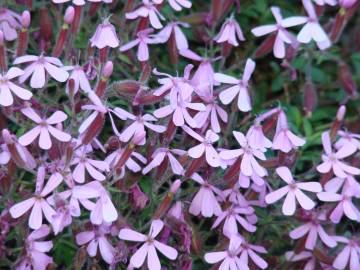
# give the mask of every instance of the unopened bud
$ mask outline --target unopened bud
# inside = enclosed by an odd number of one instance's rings
[[[107,61],[104,67],[102,74],[105,78],[109,78],[111,75],[113,71],[113,62],[111,61]]]
[[[304,99],[303,104],[306,116],[310,117],[315,108],[317,104],[317,92],[315,86],[312,82],[308,82],[305,84],[304,95]]]
[[[31,16],[29,11],[27,10],[26,10],[22,13],[21,20],[21,24],[23,28],[29,28],[29,27],[31,20]]]
[[[2,135],[3,139],[6,144],[10,144],[14,143],[14,142],[10,133],[7,129],[3,129],[2,131]]]
[[[74,19],[75,14],[75,10],[74,7],[70,6],[66,9],[65,13],[64,18],[65,23],[68,24],[72,24],[72,23]]]
[[[170,192],[173,194],[177,193],[177,192],[179,189],[181,185],[181,181],[182,180],[178,179],[171,185]]]
[[[353,6],[357,1],[358,0],[339,0],[339,5],[342,7],[347,9]]]
[[[342,121],[344,118],[346,111],[346,107],[343,105],[342,104],[338,110],[336,117],[338,121]]]
[[[352,76],[350,68],[344,63],[340,63],[339,68],[340,68],[339,75],[339,79],[342,86],[348,95],[352,97],[355,97],[359,94],[357,92],[357,88],[356,84],[353,79]]]
[[[4,44],[4,36],[3,31],[0,30],[0,46],[3,46]]]

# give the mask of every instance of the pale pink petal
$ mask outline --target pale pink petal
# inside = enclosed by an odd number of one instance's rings
[[[266,195],[265,200],[267,204],[271,204],[277,201],[282,198],[285,194],[289,192],[289,189],[288,185]]]
[[[43,127],[42,126],[40,130],[39,145],[41,149],[47,150],[51,148],[52,144],[50,136],[47,128]]]
[[[10,213],[13,218],[17,218],[21,216],[27,212],[34,204],[35,202],[35,198],[30,198],[28,199],[23,201],[12,206],[9,210]]]
[[[177,250],[171,247],[160,242],[155,240],[154,243],[155,247],[165,256],[169,259],[171,260],[175,260],[176,259],[178,254]]]
[[[277,29],[276,25],[266,25],[262,26],[256,27],[251,30],[252,34],[258,37],[261,36],[268,34],[277,30]]]
[[[67,142],[71,140],[71,135],[51,126],[48,126],[48,130],[52,136],[53,136],[60,141],[65,142]]]
[[[37,126],[35,127],[26,133],[21,136],[18,141],[21,145],[26,146],[32,143],[38,136],[40,134],[41,128],[40,126]]]
[[[144,234],[139,233],[133,230],[126,228],[125,229],[121,229],[119,233],[119,238],[123,240],[130,241],[141,242],[145,242],[147,238]]]
[[[350,255],[351,250],[349,246],[347,246],[338,254],[333,263],[333,267],[335,267],[337,269],[345,269],[345,268],[348,263]]]
[[[147,243],[145,243],[133,254],[130,260],[130,263],[133,267],[140,268],[143,264],[147,256],[148,251],[148,247],[149,248]]]
[[[33,206],[29,219],[28,223],[30,228],[33,229],[38,229],[41,227],[42,223],[42,214],[41,205],[41,201],[37,200],[36,200]]]
[[[223,260],[227,257],[227,252],[225,251],[221,251],[219,252],[214,252],[206,253],[204,257],[206,262],[210,264],[214,264]]]
[[[287,167],[284,166],[280,167],[276,169],[276,172],[286,183],[290,184],[294,182],[291,172],[288,168],[288,167]]]
[[[85,232],[81,232],[76,235],[76,243],[79,245],[83,245],[89,242],[93,239],[94,239],[95,235],[94,231],[87,231]]]
[[[310,210],[314,208],[315,207],[315,203],[306,195],[299,189],[296,189],[295,191],[295,195],[298,201],[302,208],[306,210]]]
[[[291,231],[289,234],[292,239],[298,239],[302,237],[307,234],[310,229],[310,225],[308,224],[309,223],[305,224]]]
[[[294,192],[290,190],[289,192],[288,192],[282,207],[283,214],[289,216],[294,214],[296,209],[296,203],[295,196]]]
[[[44,87],[45,83],[45,69],[43,65],[41,64],[35,64],[34,71],[31,78],[30,83],[31,87],[34,88],[40,88]]]

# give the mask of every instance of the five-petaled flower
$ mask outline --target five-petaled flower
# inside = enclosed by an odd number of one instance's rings
[[[161,220],[157,219],[152,221],[148,236],[128,228],[121,229],[119,233],[119,238],[127,241],[142,242],[144,243],[132,256],[130,260],[130,264],[132,267],[139,268],[143,265],[147,256],[147,265],[149,269],[154,270],[161,270],[161,265],[156,250],[160,251],[166,257],[171,260],[175,260],[177,258],[178,252],[173,248],[155,239],[159,234],[163,228],[164,224]]]

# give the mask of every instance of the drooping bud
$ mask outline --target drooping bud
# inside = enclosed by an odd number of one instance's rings
[[[312,113],[316,107],[317,105],[317,93],[315,85],[311,82],[310,81],[305,84],[305,85],[303,97],[303,106],[305,113],[305,114],[307,117],[311,117]]]

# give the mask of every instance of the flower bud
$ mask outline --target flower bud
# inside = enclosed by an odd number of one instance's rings
[[[29,11],[27,10],[26,10],[22,13],[21,18],[21,23],[22,27],[27,29],[27,27],[28,29],[31,21],[31,16]]]
[[[102,74],[105,78],[109,78],[113,72],[113,62],[111,61],[107,61],[105,65],[104,66],[102,73]]]
[[[303,105],[305,113],[307,117],[311,117],[312,113],[314,110],[317,104],[317,93],[315,85],[311,82],[307,82],[305,85],[303,100]]]
[[[0,30],[0,46],[3,46],[4,44],[4,36],[3,31]]]
[[[342,104],[338,110],[336,117],[338,121],[342,121],[344,118],[346,111],[346,107],[343,105]]]
[[[176,179],[178,180],[174,180],[176,181],[171,185],[170,192],[174,194],[177,193],[177,192],[179,189],[181,185],[181,181],[180,179]]]
[[[65,23],[68,24],[72,24],[72,23],[74,19],[75,14],[75,10],[74,7],[70,6],[66,9],[65,13],[64,18]]]
[[[347,9],[353,6],[357,1],[358,0],[339,0],[339,5],[342,7]]]
[[[346,64],[342,62],[342,63],[339,64],[340,71],[339,72],[339,79],[342,86],[347,94],[351,97],[357,97],[358,93],[357,92],[357,88],[356,84],[353,79],[352,76],[351,72],[349,68]]]

